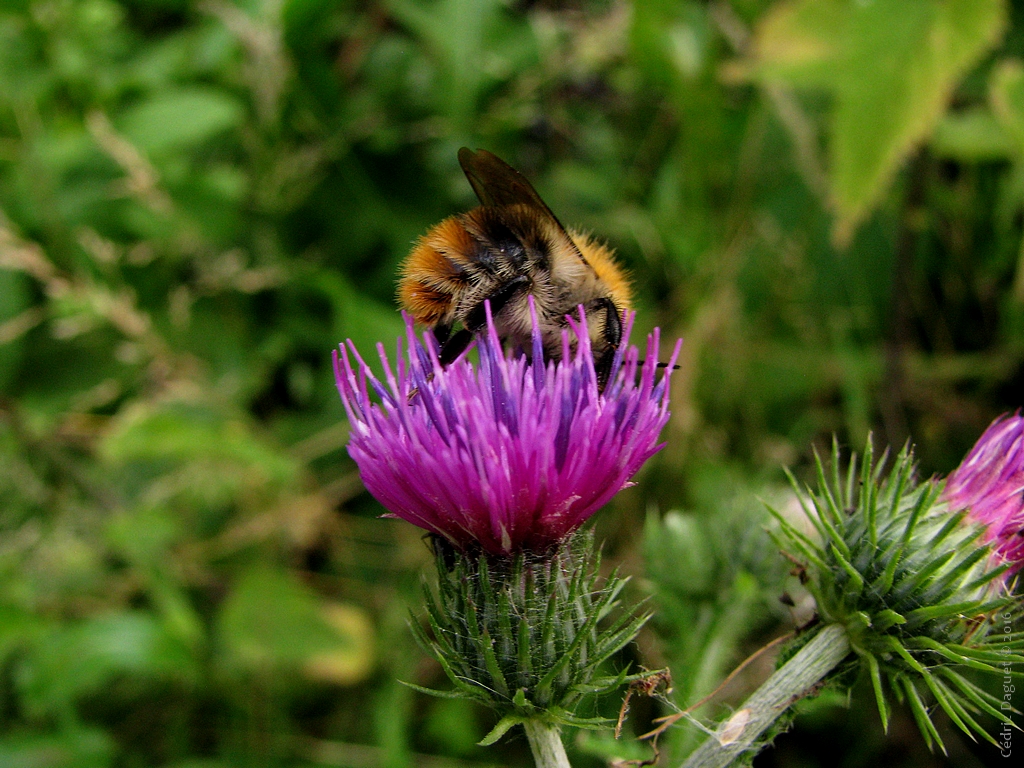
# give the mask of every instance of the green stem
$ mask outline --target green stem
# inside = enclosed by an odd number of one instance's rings
[[[571,768],[560,735],[558,727],[532,718],[523,723],[526,733],[537,768]]]
[[[800,699],[846,658],[851,648],[845,628],[835,623],[826,626],[805,646],[753,693],[732,716],[721,724],[683,764],[680,768],[726,768],[739,755],[750,748],[756,739],[768,728],[794,703]]]

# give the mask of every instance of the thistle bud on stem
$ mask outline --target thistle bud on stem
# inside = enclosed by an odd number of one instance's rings
[[[657,438],[668,418],[668,379],[680,345],[662,373],[658,375],[658,331],[648,338],[645,362],[625,341],[617,350],[603,389],[599,384],[582,307],[564,334],[560,361],[545,360],[535,312],[531,349],[505,353],[488,311],[488,331],[477,340],[478,366],[465,356],[442,367],[432,335],[418,340],[407,317],[407,350],[392,367],[381,345],[378,349],[385,376],[378,381],[351,343],[335,356],[336,381],[351,424],[349,451],[367,488],[391,513],[431,532],[438,574],[437,596],[426,590],[430,636],[413,620],[418,639],[440,664],[456,688],[442,695],[471,698],[497,709],[502,719],[482,743],[493,743],[515,724],[523,724],[539,766],[567,765],[558,735],[559,725],[594,727],[608,722],[575,714],[582,699],[615,688],[637,676],[601,674],[601,666],[634,637],[648,617],[625,612],[605,626],[626,581],[615,574],[600,582],[591,534],[578,529],[630,480],[643,463],[662,447]],[[626,317],[624,336],[628,340],[632,317]]]
[[[791,480],[814,534],[807,534],[773,510],[780,528],[772,534],[782,550],[801,565],[807,587],[815,599],[820,623],[796,641],[799,650],[740,708],[747,711],[742,729],[725,737],[728,721],[684,762],[684,768],[723,768],[742,752],[759,749],[761,734],[781,721],[791,704],[858,665],[871,681],[883,727],[888,727],[892,698],[907,703],[928,745],[945,749],[932,717],[935,704],[965,733],[996,743],[976,718],[979,712],[1011,724],[1000,700],[964,676],[965,667],[1003,676],[1012,665],[1024,662],[1024,633],[1002,630],[1022,616],[1021,600],[1006,587],[1005,578],[1021,564],[1013,535],[1019,539],[1024,456],[1021,419],[996,422],[947,482],[917,479],[912,453],[904,448],[887,471],[885,455],[875,462],[870,439],[862,463],[853,456],[845,474],[840,472],[840,454],[835,444],[829,468],[816,458],[816,489],[806,488]]]

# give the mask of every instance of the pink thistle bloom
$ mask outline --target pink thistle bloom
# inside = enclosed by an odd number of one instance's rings
[[[1004,415],[992,422],[959,466],[947,479],[943,495],[953,509],[968,509],[968,517],[986,527],[985,539],[1003,561],[1012,564],[1011,572],[1017,571],[1024,563],[1024,420],[1019,413],[1012,416]]]
[[[430,333],[417,340],[411,317],[406,317],[408,346],[404,360],[401,338],[394,370],[381,343],[377,347],[387,386],[376,378],[350,341],[334,353],[335,378],[352,427],[348,449],[367,488],[391,514],[445,538],[461,549],[478,547],[491,554],[547,551],[575,530],[629,482],[644,462],[664,445],[656,441],[668,418],[668,377],[679,351],[679,342],[664,374],[655,380],[659,330],[647,338],[646,364],[640,362],[637,347],[625,348],[633,318],[629,318],[604,391],[600,392],[582,308],[579,320],[569,320],[577,341],[573,351],[568,331],[563,332],[563,360],[545,362],[535,314],[531,356],[504,352],[488,312],[488,332],[477,341],[480,362],[476,367],[465,355],[444,368],[439,364],[437,345]]]

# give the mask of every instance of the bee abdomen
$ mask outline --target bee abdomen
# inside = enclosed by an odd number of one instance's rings
[[[452,311],[454,298],[464,292],[472,283],[467,269],[469,257],[476,245],[455,216],[441,222],[419,240],[404,263],[398,289],[398,300],[418,321],[427,325],[435,325],[448,317]]]

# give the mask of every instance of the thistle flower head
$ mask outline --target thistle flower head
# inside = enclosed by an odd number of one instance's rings
[[[599,387],[582,307],[578,319],[570,319],[570,331],[563,332],[563,359],[545,362],[535,312],[531,354],[505,353],[488,312],[488,330],[478,341],[479,363],[475,366],[465,355],[448,366],[440,365],[436,343],[429,333],[418,339],[408,316],[405,356],[399,339],[396,365],[392,368],[382,345],[377,344],[385,381],[378,380],[350,342],[334,355],[337,384],[351,424],[349,449],[366,487],[390,513],[446,539],[457,547],[507,556],[521,551],[541,552],[556,546],[623,487],[646,460],[659,449],[658,436],[668,417],[668,377],[679,347],[663,376],[656,377],[658,330],[648,337],[645,365],[635,347],[619,346],[604,391]],[[630,317],[623,337],[628,340]]]
[[[947,477],[943,496],[952,509],[967,510],[967,518],[984,525],[986,540],[1001,560],[1009,566],[1009,573],[1017,572],[1024,564],[1024,420],[1019,413],[1012,416],[1004,415],[992,422],[956,470]]]

